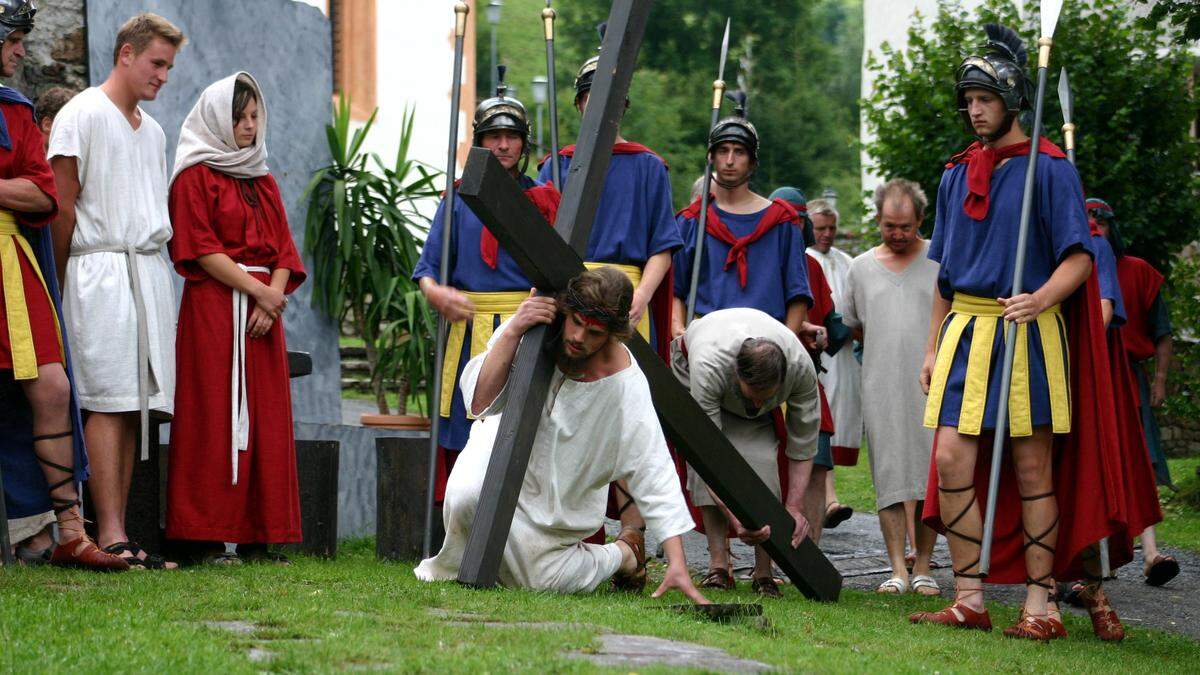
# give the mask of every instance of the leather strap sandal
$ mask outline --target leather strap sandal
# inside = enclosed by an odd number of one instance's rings
[[[1046,617],[1036,617],[1025,613],[1014,625],[1004,629],[1003,634],[1007,637],[1019,638],[1045,642],[1057,638],[1054,629]]]
[[[136,543],[129,541],[115,543],[103,549],[106,553],[118,555],[132,568],[157,570],[174,569],[163,557],[153,554],[146,554],[144,558],[139,555],[145,552]]]
[[[1118,616],[1110,603],[1099,579],[1089,579],[1088,583],[1083,584],[1078,596],[1088,613],[1092,623],[1094,634],[1103,641],[1121,641],[1125,636],[1125,630]]]
[[[966,516],[975,502],[974,491],[976,487],[972,484],[961,488],[946,488],[939,486],[938,491],[948,493],[960,493],[971,491],[971,498],[959,513],[945,525],[946,537],[953,536],[973,544],[982,550],[982,539],[967,534],[954,529],[954,526]],[[973,568],[977,568],[981,560],[979,555],[972,562],[964,566],[952,570],[955,577],[978,579],[984,579],[988,575],[976,572],[968,572]]]
[[[73,429],[62,432],[35,436],[32,439],[37,460],[42,464],[64,474],[65,478],[47,486],[53,511],[58,521],[60,541],[50,554],[49,563],[56,566],[73,567],[101,571],[124,571],[129,569],[129,565],[118,557],[102,552],[84,531],[85,520],[79,512],[80,501],[76,498],[64,499],[55,495],[57,490],[75,483],[74,467],[59,464],[44,457],[37,450],[37,443],[74,436]],[[77,528],[63,527],[69,523],[79,523]]]
[[[765,597],[774,598],[781,598],[782,594],[781,590],[773,577],[768,575],[768,576],[759,577],[752,579],[752,590],[757,593]]]
[[[631,548],[635,558],[635,567],[633,571],[626,573],[619,572],[613,576],[611,583],[613,590],[641,593],[644,589],[647,581],[645,543],[644,536],[639,529],[626,527],[621,530],[616,539],[623,542]]]
[[[734,590],[736,587],[736,583],[732,575],[727,569],[721,568],[718,568],[709,570],[705,577],[703,577],[699,584],[701,588],[721,590]]]
[[[1151,586],[1158,587],[1162,586],[1177,576],[1180,571],[1180,565],[1174,557],[1168,555],[1158,554],[1146,569],[1145,574],[1145,583]]]
[[[975,610],[962,603],[959,599],[944,609],[934,612],[923,611],[914,613],[909,616],[910,622],[914,624],[932,624],[967,629],[982,630],[986,632],[992,630],[992,625],[989,614],[986,608],[981,612]]]

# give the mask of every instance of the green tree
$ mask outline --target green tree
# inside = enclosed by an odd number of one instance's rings
[[[1061,111],[1054,90],[1058,67],[1067,67],[1074,91],[1078,164],[1086,193],[1107,199],[1116,209],[1132,252],[1163,268],[1170,267],[1173,252],[1197,237],[1200,209],[1196,199],[1196,143],[1189,130],[1196,113],[1196,101],[1188,85],[1194,61],[1181,46],[1163,47],[1168,42],[1164,29],[1135,21],[1127,4],[1118,0],[1092,0],[1067,4],[1055,35],[1051,81],[1045,107],[1046,135],[1061,144]],[[1030,44],[1031,58],[1038,14],[1031,11],[1022,25],[1010,3],[993,0],[972,16],[956,1],[944,0],[930,23],[918,16],[909,32],[909,47],[902,52],[885,46],[867,69],[877,76],[874,93],[865,103],[865,120],[878,139],[866,149],[885,176],[902,176],[918,181],[931,192],[938,186],[945,161],[971,140],[956,111],[953,87],[956,67],[964,56],[984,43],[982,23],[993,20],[1018,28]]]
[[[811,194],[831,185],[845,196],[859,193],[858,98],[862,33],[861,0],[765,0],[756,4],[726,0],[702,3],[691,0],[655,0],[630,93],[631,106],[622,125],[622,135],[651,147],[669,163],[676,207],[686,206],[693,181],[702,173],[710,110],[711,82],[715,77],[721,36],[726,18],[732,19],[731,48],[725,78],[733,90],[741,77],[750,92],[749,115],[763,139],[762,161],[751,187],[765,193],[781,185],[795,185]],[[562,0],[553,4],[558,13],[557,45],[560,139],[563,144],[573,143],[581,120],[574,108],[574,76],[583,61],[595,54],[599,41],[595,26],[607,18],[609,3],[580,0]],[[544,46],[537,17],[544,4],[541,0],[509,0],[505,5],[498,35],[499,60],[509,65],[510,80],[519,84],[521,97],[534,114],[527,83],[533,75],[544,74]],[[488,64],[487,23],[477,19],[480,38],[477,43],[478,64]],[[480,95],[487,86],[486,70],[480,70]],[[731,115],[732,107],[727,101],[722,113]]]

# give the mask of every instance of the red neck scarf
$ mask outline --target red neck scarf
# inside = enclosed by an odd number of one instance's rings
[[[959,164],[967,163],[967,178],[968,192],[963,204],[964,212],[974,220],[980,221],[986,218],[989,211],[990,201],[990,185],[993,172],[1000,161],[1015,157],[1029,155],[1031,142],[1027,140],[997,149],[978,141],[974,142],[963,151],[952,157],[945,167],[949,169]],[[1043,136],[1039,145],[1039,152],[1058,158],[1066,158],[1065,152]]]
[[[728,270],[730,266],[736,263],[739,283],[742,288],[746,287],[748,275],[747,248],[776,226],[785,223],[799,226],[799,218],[795,209],[786,202],[780,199],[772,200],[772,204],[766,210],[753,232],[740,238],[736,237],[728,227],[720,221],[715,208],[715,199],[710,198],[706,228],[706,233],[731,247],[722,268]],[[700,200],[698,199],[682,212],[687,218],[698,219],[700,208]]]
[[[653,155],[663,162],[664,166],[667,166],[666,161],[651,149],[639,143],[626,141],[614,143],[612,150],[612,154],[617,155],[640,154],[645,153]],[[559,152],[559,156],[572,158],[577,147],[573,144],[563,147]],[[549,153],[538,162],[539,170],[550,157]]]
[[[557,210],[561,196],[552,184],[548,183],[543,185],[537,185],[524,191],[526,195],[549,224],[553,227]],[[482,230],[480,240],[480,254],[483,261],[489,268],[496,269],[498,264],[498,256],[499,244],[496,238],[485,225]]]

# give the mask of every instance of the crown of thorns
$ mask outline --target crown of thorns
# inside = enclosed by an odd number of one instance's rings
[[[604,325],[608,330],[613,331],[621,329],[628,320],[628,312],[622,313],[618,310],[611,310],[602,306],[595,306],[587,304],[576,290],[569,286],[563,295],[564,304],[574,312]]]

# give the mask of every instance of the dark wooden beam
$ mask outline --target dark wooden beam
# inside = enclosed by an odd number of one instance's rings
[[[637,334],[627,343],[649,383],[655,407],[667,437],[742,523],[753,528],[771,525],[772,537],[763,546],[804,596],[825,601],[837,600],[842,583],[841,575],[809,538],[794,550],[789,543],[795,521],[700,408],[655,351]],[[495,179],[505,171],[488,150],[475,149],[468,159],[467,174],[475,180],[464,180],[458,192],[539,288],[559,289],[585,269],[579,256],[542,222],[535,222],[536,212],[515,183]],[[509,410],[523,410],[509,401]]]
[[[546,351],[547,333],[545,326],[528,331],[520,344],[509,381],[507,411],[501,421],[458,577],[461,583],[479,588],[497,584],[500,563],[554,368],[553,357]],[[578,257],[585,252],[606,176],[651,4],[650,0],[615,0],[612,6],[596,72],[571,165],[554,227]],[[549,227],[539,215],[525,208],[526,225]],[[504,174],[489,182],[516,184],[512,177]],[[532,272],[534,261],[527,257],[522,268]],[[506,219],[516,220],[514,213],[506,213]],[[541,291],[558,290],[554,286]],[[469,175],[464,171],[464,185]]]
[[[312,372],[312,361],[311,354],[307,352],[293,351],[288,350],[287,354],[289,378],[295,378],[310,375]]]

